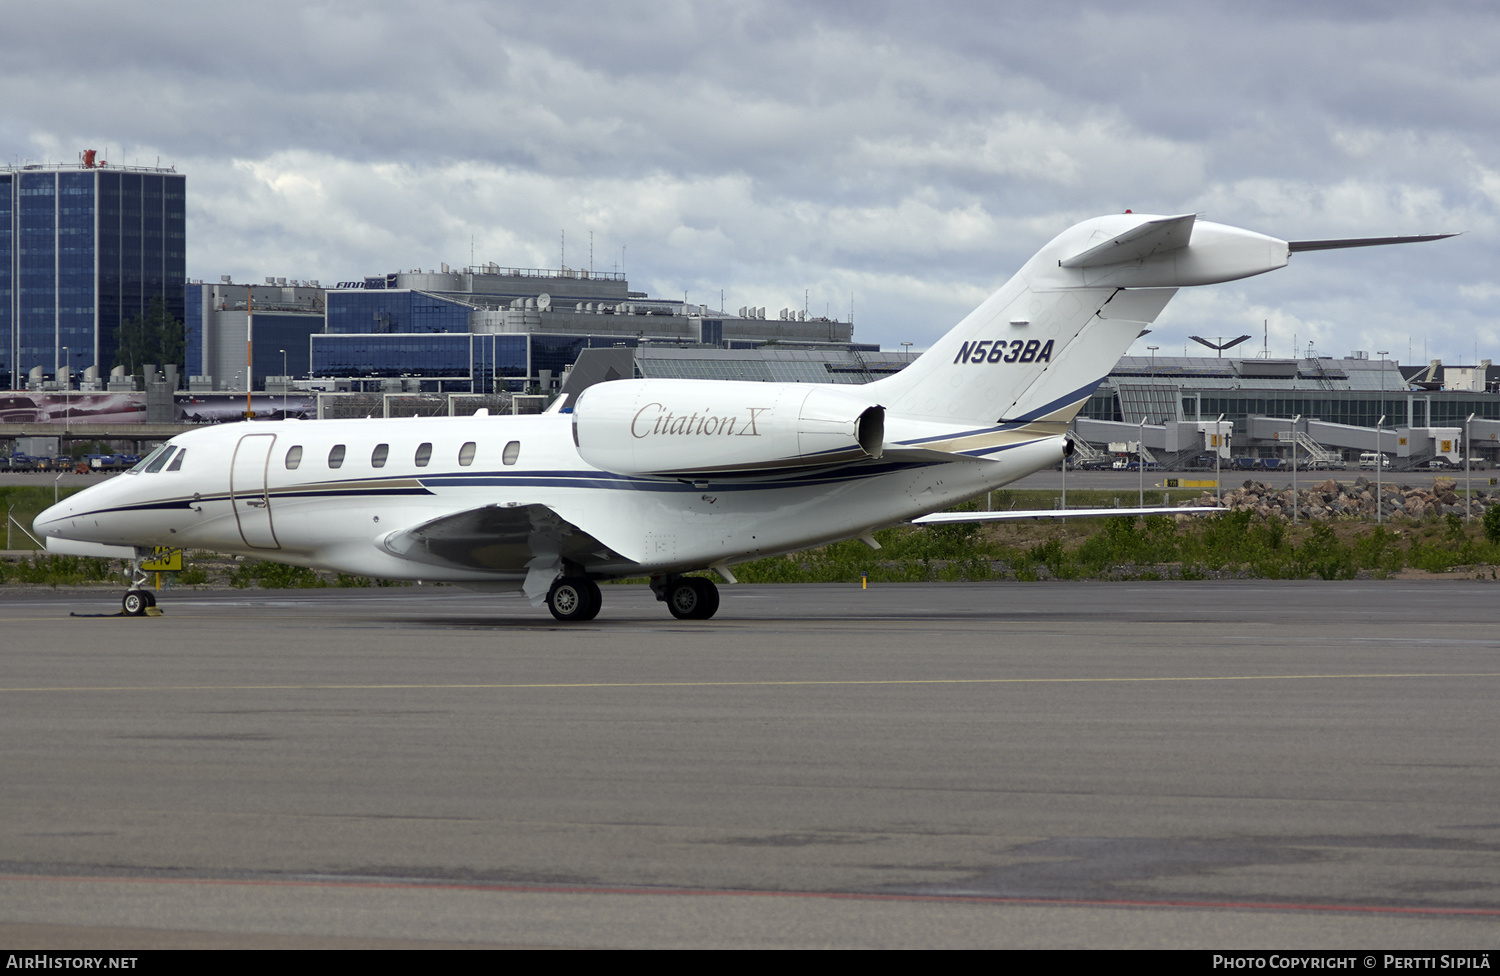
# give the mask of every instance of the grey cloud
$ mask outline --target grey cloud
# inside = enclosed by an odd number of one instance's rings
[[[232,10],[193,3],[153,3],[149,15],[119,4],[68,2],[10,8],[0,50],[0,131],[8,157],[68,157],[89,145],[110,146],[118,162],[180,161],[194,202],[189,272],[331,276],[463,259],[469,239],[550,260],[558,227],[630,245],[634,268],[671,291],[741,282],[798,296],[807,287],[838,309],[852,286],[871,294],[859,321],[862,339],[928,341],[965,310],[971,289],[994,284],[1071,220],[1118,209],[1193,212],[1288,238],[1466,229],[1467,237],[1389,259],[1309,260],[1236,292],[1239,311],[1283,303],[1306,311],[1368,308],[1371,319],[1485,329],[1484,309],[1452,297],[1493,274],[1500,168],[1493,107],[1500,99],[1500,17],[1486,4],[1156,2],[1151,4],[822,2],[452,3],[269,2]],[[272,181],[299,166],[318,188]],[[1162,332],[1213,328],[1171,321]]]

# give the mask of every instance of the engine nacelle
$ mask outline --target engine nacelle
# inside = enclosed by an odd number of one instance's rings
[[[582,392],[573,409],[573,435],[581,457],[595,467],[614,472],[677,478],[760,474],[849,463],[881,456],[884,435],[884,408],[843,390],[812,384],[801,384],[652,379],[610,381],[593,386]]]

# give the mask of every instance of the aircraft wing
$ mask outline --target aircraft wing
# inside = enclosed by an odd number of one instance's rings
[[[489,571],[528,574],[523,591],[534,600],[541,598],[535,592],[539,587],[542,596],[565,562],[585,568],[598,564],[631,561],[543,503],[511,506],[490,505],[446,515],[385,537],[383,547],[394,555],[428,565]]]
[[[1218,507],[1145,507],[1143,508],[1017,510],[1006,511],[934,513],[912,520],[914,524],[938,524],[1012,520],[1032,518],[1063,518],[1154,515],[1199,514],[1222,513],[1229,510]]]

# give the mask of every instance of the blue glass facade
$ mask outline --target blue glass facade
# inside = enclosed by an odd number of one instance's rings
[[[206,345],[203,314],[205,286],[201,283],[185,285],[184,343],[185,363],[185,376],[210,375],[212,370],[207,366],[205,357]]]
[[[310,356],[310,337],[321,332],[323,325],[321,317],[310,315],[279,314],[272,312],[256,312],[253,317],[253,355],[252,374],[254,383],[263,383],[265,376],[282,375],[284,366],[289,376],[309,376]]]
[[[14,382],[15,330],[14,297],[14,260],[15,256],[14,231],[14,198],[13,185],[15,177],[11,174],[0,174],[0,388],[12,388],[18,385]]]
[[[470,306],[411,290],[334,290],[327,294],[327,333],[335,334],[468,333]]]
[[[181,321],[185,311],[185,177],[179,174],[92,169],[21,169],[0,175],[0,342],[0,381],[8,387],[23,386],[30,368],[41,366],[50,379],[65,357],[75,374],[94,364],[105,374],[113,363],[120,324],[147,311],[153,298],[162,298],[169,313]]]
[[[549,370],[558,378],[585,347],[635,346],[636,340],[607,336],[527,334],[464,334],[314,335],[311,340],[311,376],[318,378],[413,378],[434,383],[440,389],[471,392],[520,391],[537,378],[540,370]],[[257,348],[260,344],[260,315],[256,317]]]

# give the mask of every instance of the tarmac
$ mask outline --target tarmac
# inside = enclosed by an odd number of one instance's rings
[[[115,590],[0,591],[0,857],[0,943],[8,948],[297,947],[948,947],[1490,949],[1500,940],[1500,632],[1498,583],[1451,581],[726,586],[714,621],[674,621],[643,586],[607,586],[598,620],[565,626],[523,601],[439,587],[298,591],[167,591],[159,618],[120,618]]]

